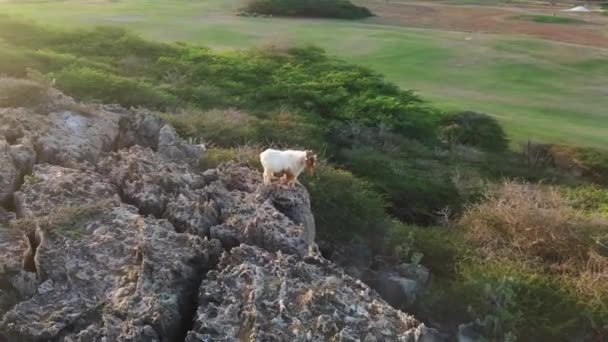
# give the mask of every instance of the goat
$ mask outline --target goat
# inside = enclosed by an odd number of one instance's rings
[[[263,179],[264,177],[264,184],[270,184],[276,174],[280,174],[281,178],[284,174],[286,177],[286,183],[289,185],[294,185],[300,173],[305,169],[309,176],[313,176],[313,171],[316,165],[316,155],[311,151],[305,151],[289,150],[283,151],[271,149],[267,149],[260,154],[260,160],[264,170]]]

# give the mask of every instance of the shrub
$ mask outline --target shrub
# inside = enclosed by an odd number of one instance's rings
[[[460,223],[469,238],[477,243],[490,255],[495,255],[516,253],[541,262],[548,266],[572,266],[574,271],[586,266],[592,254],[607,254],[595,240],[608,231],[608,221],[597,218],[592,218],[582,215],[568,205],[555,188],[536,185],[506,182],[501,185],[487,190],[482,202],[470,206],[461,218]]]
[[[603,325],[608,315],[608,283],[602,280],[608,269],[608,221],[604,218],[585,215],[569,206],[556,188],[506,182],[501,186],[488,190],[483,201],[468,208],[459,223],[468,239],[478,247],[481,254],[488,260],[499,264],[505,260],[515,260],[536,271],[536,276],[546,275],[560,284],[559,286],[584,307],[584,313],[591,323],[593,332],[599,336],[607,336],[608,327]],[[548,310],[546,314],[559,314]]]
[[[336,169],[326,165],[318,165],[313,177],[302,177],[301,181],[306,187],[310,193],[312,210],[314,214],[318,238],[332,242],[342,242],[349,241],[359,238],[377,238],[383,236],[390,225],[390,221],[385,211],[385,204],[383,198],[365,181],[344,170]]]
[[[254,123],[255,133],[255,140],[263,144],[274,146],[278,148],[289,149],[314,150],[318,153],[324,150],[326,146],[322,125],[308,122],[303,118],[285,110],[281,110],[277,114],[273,113],[267,118],[262,119]]]
[[[250,143],[289,149],[313,149],[321,152],[325,146],[324,137],[321,129],[316,125],[307,122],[301,117],[285,111],[281,111],[277,114],[272,113],[266,118],[260,118],[234,108],[222,110],[216,109],[205,112],[195,111],[188,111],[178,114],[167,114],[163,116],[172,123],[181,136],[199,138],[213,145],[224,147],[234,147]]]
[[[462,235],[457,231],[452,229],[441,227],[422,227],[410,226],[399,223],[395,223],[390,234],[390,238],[389,243],[394,254],[404,262],[411,262],[418,257],[421,258],[421,263],[430,269],[431,273],[439,277],[446,278],[452,278],[456,276],[457,266],[462,259],[468,257],[471,253]]]
[[[561,170],[586,179],[599,184],[608,185],[608,150],[593,148],[562,145],[546,145],[547,152],[552,158],[557,168]]]
[[[252,142],[255,131],[251,126],[259,119],[245,112],[232,108],[223,110],[216,109],[204,112],[195,110],[184,111],[177,114],[165,114],[163,117],[169,121],[176,129],[179,134],[184,137],[202,139],[209,144],[220,147],[234,147]]]
[[[576,292],[559,278],[539,271],[520,261],[505,259],[485,260],[468,253],[468,257],[458,259],[456,276],[432,278],[429,287],[423,294],[414,310],[419,317],[430,317],[445,324],[459,324],[466,321],[473,322],[475,330],[483,335],[486,341],[568,341],[579,338],[595,339],[590,330],[602,322],[603,317],[597,314],[592,306],[584,302]]]
[[[26,68],[33,65],[31,59],[26,56],[26,52],[11,45],[6,44],[2,44],[0,39],[0,75],[5,75],[15,77],[24,77],[26,72]]]
[[[259,154],[261,151],[260,147],[249,145],[238,146],[240,147],[228,148],[220,148],[216,147],[210,148],[202,155],[200,162],[200,167],[204,170],[216,168],[221,164],[230,161],[236,161],[247,165],[253,168],[261,171],[262,167],[259,158]]]
[[[576,297],[569,291],[554,277],[542,274],[519,263],[506,260],[497,260],[493,262],[468,263],[461,268],[462,282],[466,288],[480,295],[474,302],[468,314],[476,321],[477,329],[492,340],[515,341],[523,340],[538,341],[568,341],[585,334],[587,325],[583,313],[584,307],[578,304]]]
[[[3,77],[5,78],[0,78],[0,107],[26,107],[35,106],[43,103],[49,100],[48,97],[48,88],[37,82],[29,80],[10,78]]]
[[[587,23],[584,21],[579,19],[567,17],[550,15],[523,15],[518,17],[518,18],[531,21],[540,23],[559,24],[576,24]]]
[[[86,100],[95,100],[102,101],[106,103],[118,103],[126,107],[137,106],[144,106],[156,109],[164,109],[174,107],[177,103],[177,99],[173,96],[163,91],[158,89],[147,83],[115,75],[94,69],[85,67],[74,67],[59,71],[56,75],[57,86],[70,95]]]
[[[368,180],[379,193],[386,194],[391,204],[391,212],[399,218],[411,222],[416,222],[422,224],[432,224],[437,217],[436,213],[448,206],[456,212],[459,206],[460,200],[458,192],[451,180],[450,170],[442,167],[440,162],[436,160],[410,156],[405,153],[397,156],[385,154],[368,149],[356,149],[358,150],[343,151],[340,157],[353,173]]]
[[[608,216],[608,189],[593,185],[586,185],[584,186],[570,187],[561,189],[561,193],[569,200],[571,205],[576,208],[584,211],[590,214],[600,214]]]
[[[487,115],[479,113],[467,111],[453,114],[446,117],[441,121],[441,132],[444,139],[451,145],[467,145],[477,147],[488,151],[497,152],[504,152],[508,147],[508,141],[505,133],[501,126],[496,119]]]
[[[359,19],[372,16],[371,11],[364,7],[354,5],[349,0],[248,0],[242,10],[246,13],[257,14],[262,14],[282,16],[311,17],[320,17],[350,19]]]

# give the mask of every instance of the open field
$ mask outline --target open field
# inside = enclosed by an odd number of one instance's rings
[[[68,26],[117,25],[131,28],[148,38],[166,41],[186,41],[221,48],[234,48],[267,44],[314,43],[347,60],[366,65],[382,73],[402,87],[415,90],[434,104],[447,109],[470,109],[485,112],[499,117],[515,140],[534,138],[549,141],[601,147],[608,146],[608,30],[608,17],[597,14],[572,15],[559,12],[557,15],[584,21],[580,23],[548,23],[531,21],[527,15],[550,15],[557,10],[535,5],[524,7],[448,5],[443,2],[383,1],[355,1],[373,9],[380,16],[364,21],[346,21],[237,17],[233,15],[239,0],[175,1],[120,0],[116,1],[43,1],[13,2],[0,0],[0,12],[24,16],[47,24]]]

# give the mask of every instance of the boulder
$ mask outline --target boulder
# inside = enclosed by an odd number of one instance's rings
[[[159,134],[161,129],[166,123],[157,115],[145,109],[138,109],[127,113],[130,115],[123,115],[119,123],[120,127],[119,134],[115,144],[115,150],[127,148],[137,145],[151,148],[152,150],[157,151],[159,142]]]
[[[415,278],[408,278],[391,271],[379,271],[368,269],[363,271],[361,278],[368,285],[378,292],[381,297],[394,307],[398,309],[407,310],[415,302],[417,298],[424,289],[426,283],[423,283]]]
[[[204,145],[192,145],[187,143],[177,135],[177,134],[171,125],[166,124],[159,130],[158,153],[167,160],[176,162],[188,163],[193,165],[197,165],[201,156],[205,149]]]
[[[103,152],[111,151],[119,132],[119,125],[120,115],[112,112],[102,111],[86,115],[73,111],[61,111],[48,114],[48,127],[39,137],[36,144],[39,162],[44,162],[66,166],[74,166],[77,162],[87,161],[94,164]]]

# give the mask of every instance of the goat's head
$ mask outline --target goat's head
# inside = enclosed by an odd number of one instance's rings
[[[313,176],[314,169],[316,166],[316,162],[317,158],[316,153],[315,155],[313,151],[308,150],[307,152],[306,150],[306,160],[305,158],[306,164],[306,171],[309,176]]]

